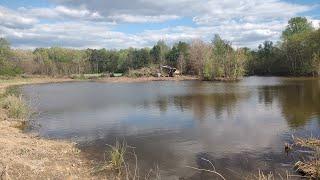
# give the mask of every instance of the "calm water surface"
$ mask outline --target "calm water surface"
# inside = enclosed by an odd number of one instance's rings
[[[265,171],[282,172],[291,168],[291,163],[298,158],[293,154],[285,154],[283,148],[284,143],[291,140],[291,135],[304,136],[320,136],[319,124],[320,120],[320,79],[264,77],[249,77],[239,82],[231,83],[190,81],[172,82],[116,83],[83,82],[33,85],[22,86],[23,94],[30,99],[40,113],[35,119],[36,125],[33,129],[39,132],[41,136],[49,138],[70,139],[77,142],[87,158],[98,161],[102,161],[108,144],[113,144],[116,139],[125,139],[128,144],[136,147],[140,169],[148,169],[156,165],[160,168],[162,179],[177,179],[181,177],[188,179],[208,179],[213,177],[206,174],[198,173],[185,166],[192,166],[202,168],[211,168],[202,158],[209,159],[224,176],[233,179],[245,176],[251,173],[257,173],[259,169]]]

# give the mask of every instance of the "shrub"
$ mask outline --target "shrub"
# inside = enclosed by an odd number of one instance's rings
[[[0,62],[0,75],[3,76],[15,76],[21,74],[22,74],[22,69],[18,67],[15,67],[9,64],[4,64]]]
[[[1,107],[7,110],[8,111],[8,115],[10,118],[25,119],[29,118],[30,114],[30,112],[29,108],[23,99],[21,95],[20,96],[8,95],[9,96],[5,97],[1,103]]]

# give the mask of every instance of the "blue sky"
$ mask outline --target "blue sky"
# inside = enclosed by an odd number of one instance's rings
[[[131,47],[150,47],[159,40],[164,40],[170,45],[180,40],[190,42],[195,39],[200,39],[208,43],[215,34],[220,34],[223,38],[232,42],[235,47],[246,47],[254,48],[265,40],[277,41],[290,18],[296,16],[306,16],[318,29],[320,20],[320,0],[198,0],[164,0],[160,1],[148,0],[18,0],[0,0],[0,36],[9,39],[13,47],[32,49],[38,47],[60,46],[74,48],[102,48],[117,49]]]

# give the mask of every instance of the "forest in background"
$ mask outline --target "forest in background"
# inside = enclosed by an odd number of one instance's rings
[[[296,17],[289,20],[288,24],[282,33],[281,40],[277,42],[266,41],[259,45],[257,49],[241,48],[234,48],[231,42],[222,39],[219,35],[215,35],[209,44],[201,40],[194,40],[190,43],[180,41],[172,46],[168,46],[165,41],[160,40],[151,48],[141,48],[143,49],[131,48],[118,50],[96,49],[84,49],[82,50],[58,47],[44,48],[38,48],[31,50],[14,49],[10,47],[10,43],[4,38],[0,38],[0,76],[14,76],[22,74],[35,75],[62,76],[77,74],[106,73],[123,73],[128,74],[134,70],[152,67],[159,70],[161,65],[168,65],[177,68],[181,74],[188,75],[195,75],[204,80],[212,80],[221,78],[233,80],[240,78],[245,75],[272,75],[295,76],[320,76],[320,29],[315,29],[309,21],[304,17]]]

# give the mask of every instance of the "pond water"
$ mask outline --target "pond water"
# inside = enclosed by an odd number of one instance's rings
[[[320,136],[319,124],[320,120],[320,79],[304,78],[253,77],[248,77],[239,82],[227,83],[217,82],[181,81],[165,81],[134,83],[115,83],[83,82],[31,85],[24,86],[20,89],[40,113],[34,118],[37,125],[32,128],[42,136],[47,138],[70,139],[77,142],[87,158],[98,161],[103,161],[107,144],[112,144],[117,140],[125,140],[129,145],[134,146],[139,160],[139,168],[143,171],[155,166],[159,167],[162,179],[208,179],[214,176],[192,170],[186,166],[210,169],[210,165],[203,158],[211,161],[219,172],[227,178],[234,179],[239,179],[253,173],[257,174],[259,170],[281,173],[291,168],[292,163],[298,158],[293,154],[285,154],[284,149],[284,143],[292,140],[292,134],[299,136]]]

